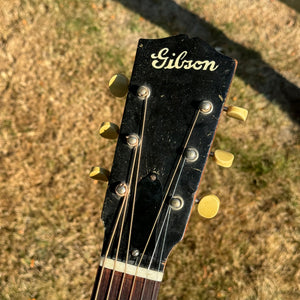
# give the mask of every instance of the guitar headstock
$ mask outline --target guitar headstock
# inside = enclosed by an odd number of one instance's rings
[[[219,53],[202,40],[181,35],[157,40],[141,39],[138,43],[136,56],[128,91],[122,122],[120,129],[114,124],[108,122],[104,123],[100,130],[101,135],[108,138],[118,137],[113,165],[110,173],[99,167],[93,168],[90,177],[109,181],[102,214],[102,219],[105,226],[105,234],[102,252],[102,264],[109,266],[104,261],[114,260],[163,273],[166,260],[171,250],[183,237],[191,212],[201,177],[208,157],[213,156],[217,163],[225,167],[231,167],[234,155],[220,150],[211,153],[211,147],[219,119],[223,109],[231,116],[244,121],[247,116],[247,110],[235,107],[224,107],[225,101],[237,64],[236,60]],[[219,206],[219,200],[215,195],[203,197],[198,206],[199,213],[208,218],[215,216]],[[111,89],[119,96],[126,94],[127,80],[122,76],[114,76],[110,83]]]

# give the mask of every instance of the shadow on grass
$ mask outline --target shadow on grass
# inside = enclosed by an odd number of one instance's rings
[[[245,47],[229,39],[223,32],[195,14],[183,8],[173,1],[169,0],[159,1],[161,0],[114,0],[140,15],[144,18],[161,27],[172,35],[183,33],[187,34],[192,37],[197,36],[205,40],[213,46],[222,47],[225,51],[226,55],[236,58],[239,62],[236,74],[246,83],[254,89],[265,96],[271,102],[280,105],[281,109],[286,111],[294,121],[300,123],[300,89],[277,72],[266,62],[262,58],[260,53]],[[145,32],[142,38],[147,38],[147,33]]]
[[[298,0],[278,0],[284,3],[298,12],[300,12],[300,1]]]

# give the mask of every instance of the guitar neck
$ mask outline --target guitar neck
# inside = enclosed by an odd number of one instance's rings
[[[157,299],[161,281],[158,281],[123,273],[106,267],[99,266],[91,298],[91,300],[118,300],[116,299],[125,300],[140,300],[145,299],[155,300]]]

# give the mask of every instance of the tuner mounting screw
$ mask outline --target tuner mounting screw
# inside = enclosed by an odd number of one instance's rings
[[[150,175],[150,180],[153,181],[155,181],[157,179],[157,175],[153,173]]]
[[[115,190],[116,194],[121,197],[125,196],[125,195],[127,191],[127,185],[125,183],[122,183],[118,184]]]
[[[206,101],[202,101],[200,104],[200,108],[199,106],[200,111],[204,114],[208,114],[212,112],[213,108],[213,106],[211,102],[207,100],[204,100]]]
[[[185,157],[188,162],[193,162],[197,160],[199,156],[198,151],[194,148],[187,148],[185,152]]]
[[[148,87],[144,86],[140,86],[137,91],[137,94],[139,98],[143,100],[144,99],[148,97],[150,93],[150,89]]]
[[[171,208],[174,210],[180,210],[183,206],[183,199],[178,196],[171,198],[170,203]]]
[[[140,253],[138,249],[134,249],[135,250],[132,250],[131,254],[133,254],[131,255],[135,257],[139,256]]]
[[[127,143],[130,147],[136,147],[138,145],[139,141],[139,137],[137,135],[133,134],[130,135],[126,137]]]

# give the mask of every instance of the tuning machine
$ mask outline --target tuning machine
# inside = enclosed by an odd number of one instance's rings
[[[116,124],[109,122],[103,122],[100,127],[99,132],[100,135],[105,138],[110,139],[114,139],[118,137],[119,132],[119,128]],[[100,166],[93,166],[89,174],[89,177],[95,180],[106,181],[110,180],[109,179],[110,173],[107,169],[99,167]]]
[[[248,110],[240,107],[234,106],[226,106],[225,105],[224,110],[229,117],[234,118],[241,121],[246,121],[248,114]]]
[[[105,138],[110,139],[115,139],[118,137],[119,133],[119,126],[111,122],[103,122],[100,127],[99,132],[100,135]]]
[[[100,166],[93,166],[89,174],[89,177],[95,180],[104,181],[108,181],[109,179],[110,173],[107,169],[99,167]]]
[[[129,81],[124,75],[120,74],[116,74],[110,79],[109,84],[109,88],[112,94],[117,97],[121,97],[125,96],[128,90],[128,85]],[[99,134],[103,137],[109,139],[116,139],[119,134],[119,126],[111,122],[103,122],[100,127]],[[89,174],[89,177],[95,180],[105,181],[109,181],[110,172],[106,169],[102,168],[98,166],[93,166]]]
[[[204,196],[201,200],[197,200],[196,198],[196,202],[198,205],[197,210],[201,217],[208,218],[208,219],[212,218],[216,216],[218,212],[220,204],[220,202],[219,198],[215,195],[211,194],[211,195]]]
[[[210,156],[212,156],[217,165],[227,168],[231,167],[234,159],[234,155],[231,153],[226,151],[220,150],[219,149],[212,152],[211,151]]]
[[[112,77],[109,82],[109,88],[112,94],[117,97],[123,97],[127,94],[128,90],[129,81],[127,77],[121,74],[117,74],[113,76]]]
[[[125,96],[128,90],[128,86],[129,82],[126,76],[125,76],[121,74],[117,74],[113,76],[112,77],[109,82],[109,88],[112,94],[117,97],[121,97]],[[115,139],[118,137],[119,133],[119,126],[111,122],[103,122],[100,127],[99,132],[100,135],[105,138],[110,139]]]

